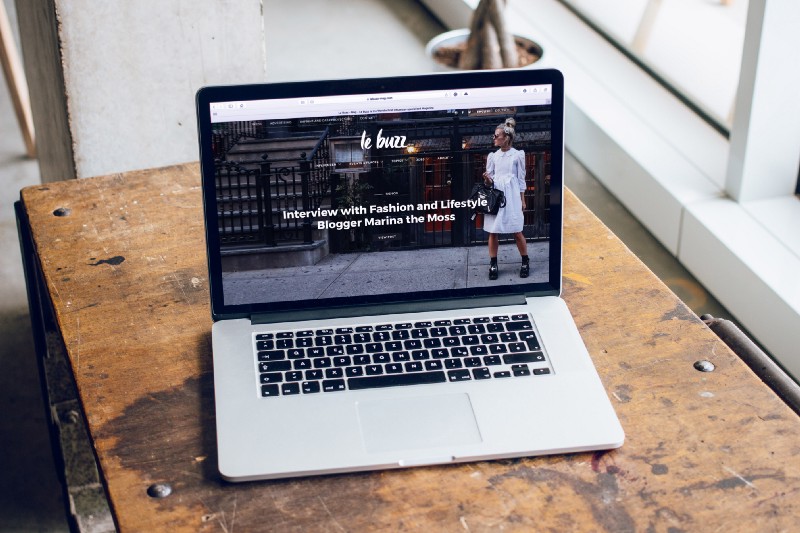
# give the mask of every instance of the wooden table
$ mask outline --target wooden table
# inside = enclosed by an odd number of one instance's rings
[[[566,193],[564,271],[566,299],[627,435],[625,446],[614,451],[233,485],[220,480],[216,468],[214,405],[211,372],[209,298],[198,165],[183,165],[29,188],[22,191],[22,223],[29,221],[45,307],[52,305],[116,524],[121,531],[495,531],[800,531],[800,419],[667,288],[571,194]],[[157,483],[171,486],[171,495],[161,498],[147,495]],[[699,372],[694,365],[702,359],[714,363],[714,372]]]

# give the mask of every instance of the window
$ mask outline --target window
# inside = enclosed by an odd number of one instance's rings
[[[730,130],[739,75],[747,14],[749,0],[560,0],[567,6],[681,98],[713,126],[727,135]]]

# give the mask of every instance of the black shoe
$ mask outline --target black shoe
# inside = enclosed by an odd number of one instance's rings
[[[494,280],[498,279],[499,269],[497,263],[492,263],[494,264],[490,264],[489,273],[489,278],[490,280]]]
[[[523,261],[520,271],[520,278],[527,278],[529,275],[530,269],[529,262],[525,261],[524,263]]]

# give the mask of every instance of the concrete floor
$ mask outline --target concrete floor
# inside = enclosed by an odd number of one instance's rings
[[[0,392],[0,473],[0,531],[68,531],[64,506],[51,452],[34,353],[13,206],[22,187],[38,184],[38,163],[24,157],[24,147],[15,122],[6,84],[0,86],[0,200],[0,271],[4,283],[0,284]],[[268,17],[288,22],[302,14],[314,12],[318,15],[302,39],[298,39],[292,23],[270,24],[267,37],[268,65],[271,80],[323,77],[371,76],[430,72],[431,65],[422,52],[424,43],[442,29],[411,0],[358,0],[347,2],[314,2],[314,10],[307,8],[312,0],[299,0],[289,3],[267,0],[264,9]],[[567,185],[662,279],[698,314],[709,313],[725,318],[730,317],[680,265],[574,158],[568,156],[565,169]],[[354,42],[343,28],[355,18],[368,21],[360,42]],[[14,0],[3,0],[8,9],[15,27]],[[269,54],[272,49],[282,53]]]

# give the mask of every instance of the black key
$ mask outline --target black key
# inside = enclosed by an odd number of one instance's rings
[[[344,327],[346,328],[337,328],[335,332],[337,335],[354,333],[353,332],[353,328],[349,327]]]
[[[513,332],[506,332],[500,334],[500,341],[507,343],[512,342],[514,342],[518,340],[517,333]]]
[[[448,328],[448,331],[451,336],[455,336],[466,335],[467,331],[465,327],[463,326],[452,326]]]
[[[489,346],[489,351],[493,354],[501,354],[506,353],[508,352],[508,348],[503,344],[493,344]]]
[[[316,393],[320,392],[320,386],[319,382],[315,381],[308,381],[302,383],[302,390],[304,394]]]
[[[501,316],[496,316],[492,317],[492,321],[496,323],[497,322],[507,322],[510,320],[509,316],[505,315],[499,315]]]
[[[412,339],[413,340],[407,340],[403,342],[403,345],[406,350],[418,349],[422,348],[423,345],[421,341]]]
[[[379,364],[383,363],[387,363],[391,361],[391,358],[389,354],[385,352],[374,354],[373,355],[372,357],[373,363]]]
[[[528,320],[524,321],[512,322],[506,323],[506,331],[517,331],[532,330],[534,325]]]
[[[392,363],[385,365],[386,374],[393,374],[402,373],[403,369],[402,364],[398,363]]]
[[[415,350],[411,352],[411,355],[413,360],[418,361],[430,359],[430,352],[427,350]]]
[[[438,360],[429,360],[424,363],[425,365],[426,370],[441,370],[442,368],[442,362]]]
[[[506,378],[511,377],[511,372],[509,371],[498,371],[493,374],[495,378]]]
[[[441,340],[438,338],[428,338],[430,339],[425,339],[423,342],[423,346],[426,348],[437,348],[441,346]]]
[[[279,386],[276,384],[271,384],[267,385],[261,385],[261,393],[262,397],[270,397],[279,395]]]
[[[296,348],[292,348],[294,349],[288,349],[287,351],[287,355],[289,359],[297,359],[304,358],[305,356],[305,350]]]
[[[533,331],[520,332],[519,336],[520,340],[526,342],[530,350],[541,350],[541,347],[537,338]]]
[[[363,367],[357,366],[352,366],[354,367],[349,367],[345,369],[346,376],[348,377],[352,377],[361,376],[365,373]]]
[[[516,314],[512,316],[512,320],[517,321],[523,320],[527,320],[529,319],[528,315],[524,314]]]
[[[305,372],[305,376],[306,380],[321,380],[323,377],[323,371],[321,370],[308,370]]]
[[[382,343],[378,342],[374,343],[370,343],[365,345],[365,347],[366,353],[375,353],[383,351],[383,347]]]
[[[315,332],[316,336],[332,336],[334,333],[333,329],[320,329]]]
[[[525,343],[519,342],[514,342],[516,343],[511,343],[508,345],[509,351],[513,353],[517,353],[527,351],[527,346]]]
[[[260,334],[256,334],[256,340],[269,340],[274,338],[274,334],[272,333],[264,333]]]
[[[257,341],[256,346],[257,350],[270,350],[274,349],[275,346],[274,341],[270,340],[265,340],[263,341]]]
[[[491,319],[488,317],[478,317],[473,319],[473,323],[477,324],[481,323],[486,323],[490,322]]]
[[[315,346],[331,346],[333,343],[333,338],[330,336],[317,336],[319,337],[315,337]]]
[[[415,328],[430,328],[433,324],[429,321],[422,321],[420,322],[416,322],[414,325]]]
[[[486,327],[481,324],[474,324],[469,326],[468,327],[468,332],[475,335],[478,334],[482,334],[486,332]]]
[[[410,329],[414,326],[410,323],[398,323],[400,324],[395,324],[395,329]]]
[[[336,356],[340,356],[345,354],[345,351],[343,346],[328,346],[325,350],[326,355],[330,357]]]
[[[294,361],[293,368],[296,370],[306,370],[311,368],[312,366],[312,360],[306,359],[299,359]]]
[[[478,380],[487,379],[491,378],[491,374],[488,368],[483,367],[481,368],[473,368],[472,372],[474,379]]]
[[[392,332],[392,339],[395,340],[405,340],[410,338],[411,334],[409,330],[404,329],[402,330],[397,330]]]
[[[339,367],[351,366],[352,362],[351,357],[347,356],[341,356],[339,357],[334,357],[333,362],[334,366]]]
[[[372,334],[372,340],[375,342],[383,342],[391,339],[391,334],[385,331],[380,331]]]
[[[285,377],[286,381],[294,382],[295,381],[301,381],[303,378],[303,373],[300,371],[291,371],[285,373]]]
[[[346,351],[348,355],[353,355],[360,354],[364,353],[364,345],[360,344],[350,344],[352,345],[348,345]]]
[[[430,334],[434,337],[443,337],[447,335],[448,333],[447,329],[443,327],[436,327],[438,328],[433,328],[430,330]]]
[[[369,375],[378,375],[383,374],[383,367],[380,365],[367,365],[366,368],[366,374]]]
[[[491,344],[498,343],[499,339],[498,335],[492,333],[488,334],[481,335],[481,341],[485,344]]]
[[[445,363],[445,368],[449,369],[453,369],[462,368],[463,364],[461,359],[447,359],[443,362]]]
[[[396,352],[392,353],[392,358],[393,362],[403,362],[410,361],[411,359],[410,353],[407,351],[398,351],[400,352]]]
[[[330,368],[326,370],[325,371],[325,377],[328,378],[340,378],[344,376],[344,369],[342,368]]]
[[[281,387],[281,391],[283,395],[293,395],[300,394],[300,387],[299,383],[284,383]]]
[[[328,392],[342,391],[346,390],[345,381],[342,379],[335,379],[333,380],[323,380],[322,385],[323,391]]]
[[[425,329],[415,329],[411,331],[411,333],[412,338],[419,339],[428,338],[429,336],[428,331]]]
[[[264,384],[271,383],[279,383],[283,381],[283,374],[279,372],[274,372],[270,373],[266,373],[260,374],[260,383]]]
[[[264,362],[259,364],[259,372],[265,373],[266,372],[277,372],[291,370],[291,362],[287,360],[280,361]]]
[[[527,366],[528,365],[512,365],[512,371],[515,377],[516,376],[528,376],[532,374]]]
[[[375,330],[378,331],[388,331],[393,330],[393,326],[390,324],[382,324],[384,325],[379,325],[375,326]]]
[[[277,340],[275,345],[277,349],[282,349],[293,348],[294,346],[294,340],[292,339],[280,339],[278,340]]]
[[[395,374],[380,376],[353,378],[348,379],[348,385],[351,390],[397,386],[438,383],[445,382],[446,378],[444,372],[439,371],[435,372],[418,372],[406,374]]]
[[[453,321],[453,324],[456,325],[463,325],[470,324],[471,322],[471,320],[467,318],[462,318],[464,319],[457,319]]]
[[[367,333],[358,333],[354,335],[353,336],[353,342],[358,343],[367,343],[371,341],[371,337],[372,336]]]
[[[488,352],[488,348],[484,345],[478,345],[474,346],[471,346],[469,349],[471,355],[480,356],[486,355],[490,352]]]
[[[277,338],[280,339],[284,339],[291,338],[294,336],[293,332],[281,332],[277,333]]]
[[[360,326],[356,328],[355,332],[359,333],[372,332],[374,327],[370,326]]]
[[[476,335],[466,335],[468,336],[463,336],[461,337],[461,341],[462,345],[466,345],[467,346],[479,344],[480,341],[478,336]]]
[[[397,341],[391,341],[384,343],[385,350],[392,351],[398,351],[403,349],[403,346],[401,342]]]
[[[313,364],[315,369],[327,368],[331,367],[332,363],[331,358],[325,357],[323,358],[319,358],[313,359]]]
[[[504,328],[502,323],[490,323],[486,325],[487,332],[492,333],[496,333],[503,332]]]
[[[304,348],[313,346],[313,338],[309,337],[305,337],[307,338],[300,338],[296,339],[295,344],[296,347],[300,348]]]
[[[412,361],[414,362],[406,362],[404,366],[407,373],[408,372],[416,372],[421,371],[423,370],[423,366],[421,362],[417,361]]]
[[[281,350],[271,350],[269,351],[264,351],[258,352],[257,356],[259,362],[282,360],[286,358],[285,351]]]
[[[438,320],[434,322],[434,326],[439,327],[443,326],[447,326],[451,325],[451,321],[449,320]]]
[[[469,370],[465,369],[460,369],[458,370],[450,370],[447,372],[448,378],[451,382],[456,381],[461,381],[470,380],[471,378]]]
[[[334,343],[344,345],[353,343],[352,342],[352,336],[350,335],[338,335],[334,336]]]
[[[325,352],[324,348],[316,347],[314,348],[309,348],[307,351],[307,356],[310,357],[321,357],[325,356]]]
[[[447,349],[443,348],[432,349],[431,352],[432,356],[437,359],[446,358],[450,355]]]
[[[490,366],[494,366],[502,364],[500,357],[496,355],[491,355],[493,356],[487,356],[483,358],[484,362],[484,364]]]
[[[314,333],[312,330],[302,330],[304,331],[299,331],[295,333],[296,338],[297,337],[313,337]]]
[[[543,375],[550,374],[550,369],[548,368],[538,368],[533,370],[533,374],[536,375]]]
[[[466,367],[477,367],[482,366],[482,362],[480,358],[478,357],[468,357],[464,359],[464,363]]]
[[[455,346],[459,346],[460,344],[460,339],[457,337],[447,337],[443,339],[443,345],[449,347]]]
[[[465,357],[469,355],[469,350],[465,347],[455,347],[450,349],[451,356],[454,357]]]
[[[370,356],[366,355],[361,355],[353,357],[353,363],[356,365],[365,365],[370,364],[371,360]]]
[[[503,360],[505,364],[514,364],[523,363],[540,362],[545,360],[544,356],[542,352],[534,352],[530,353],[526,352],[524,353],[507,354],[503,355]]]

